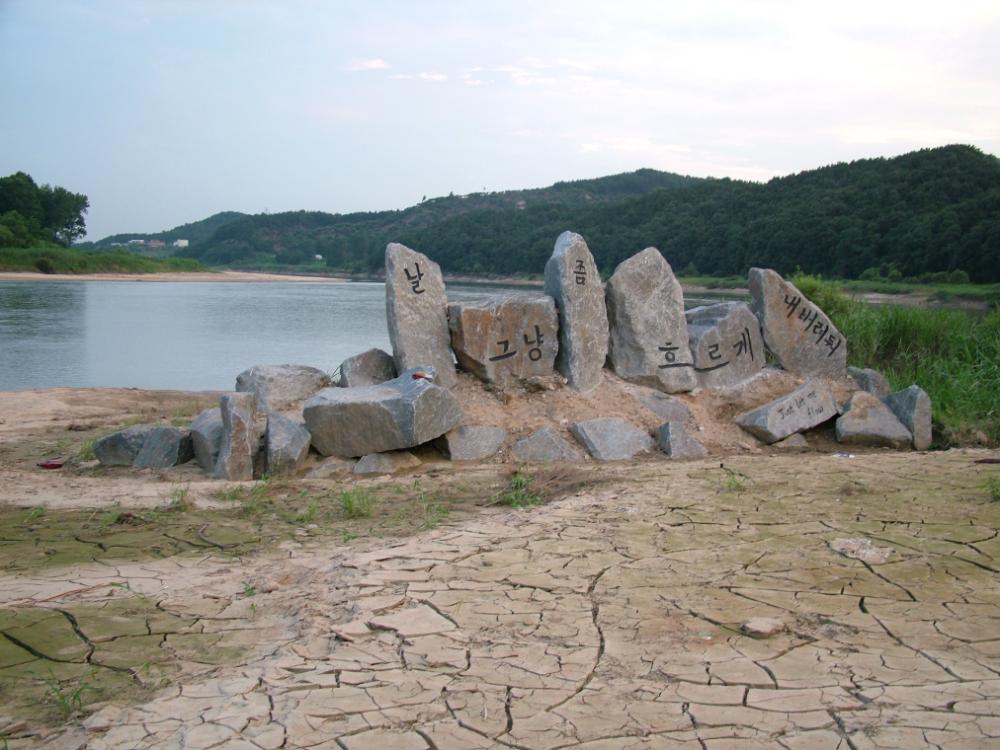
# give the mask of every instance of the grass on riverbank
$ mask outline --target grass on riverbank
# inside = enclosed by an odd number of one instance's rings
[[[172,258],[163,260],[144,257],[122,250],[110,252],[89,252],[58,246],[40,246],[32,248],[0,248],[0,271],[11,272],[39,272],[49,274],[185,272],[207,271],[197,260]]]

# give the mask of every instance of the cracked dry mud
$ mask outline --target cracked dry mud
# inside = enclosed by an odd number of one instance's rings
[[[348,748],[811,748],[976,748],[1000,746],[1000,506],[985,489],[998,467],[975,462],[998,452],[955,450],[940,454],[890,453],[751,457],[680,464],[652,460],[590,469],[602,483],[538,508],[496,509],[395,541],[283,542],[277,550],[239,559],[208,553],[110,565],[93,563],[2,576],[3,610],[42,618],[19,630],[6,620],[4,657],[35,658],[18,644],[48,631],[56,667],[116,666],[138,683],[151,678],[128,671],[158,653],[153,678],[142,691],[112,695],[87,718],[58,736],[10,739],[10,747],[167,748]],[[777,619],[786,627],[767,639],[745,636],[740,625],[754,618]],[[132,638],[131,651],[116,662],[103,662],[102,647]],[[158,674],[170,675],[169,685],[157,690]]]

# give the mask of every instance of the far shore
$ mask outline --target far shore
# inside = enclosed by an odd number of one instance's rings
[[[215,272],[170,272],[136,273],[48,274],[33,272],[0,272],[0,281],[109,281],[124,282],[128,281],[149,282],[213,282],[218,283],[241,282],[328,283],[343,283],[348,279],[325,276],[291,275],[271,273],[234,271],[227,270]]]

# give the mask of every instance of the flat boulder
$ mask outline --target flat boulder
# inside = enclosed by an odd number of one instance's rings
[[[759,373],[765,367],[765,354],[758,321],[747,304],[739,302],[726,302],[691,309],[686,313],[690,347],[699,384],[707,388],[728,388],[739,385]]]
[[[835,429],[836,439],[841,443],[857,445],[890,447],[899,449],[909,446],[912,440],[912,435],[887,406],[875,396],[864,391],[858,391],[853,394],[846,407],[844,414],[838,418]]]
[[[684,423],[680,422],[667,422],[657,429],[657,442],[660,450],[672,459],[698,459],[707,456],[707,450],[696,440],[689,433]]]
[[[514,443],[511,450],[513,455],[518,461],[542,463],[561,462],[576,463],[584,461],[584,455],[564,439],[554,427],[545,427]]]
[[[377,348],[373,348],[344,360],[339,369],[340,377],[338,384],[341,387],[353,387],[378,384],[397,377],[397,372],[394,359],[389,353]]]
[[[302,423],[279,414],[269,414],[264,437],[265,460],[265,470],[268,476],[295,476],[302,466],[308,453],[311,442],[309,432]]]
[[[508,433],[500,427],[481,425],[461,426],[447,432],[434,443],[450,460],[482,460],[492,457],[499,451],[506,439]]]
[[[885,401],[891,393],[891,387],[887,379],[880,373],[873,369],[865,368],[847,367],[847,374],[854,380],[860,390],[868,392]]]
[[[167,426],[157,426],[148,432],[142,446],[133,463],[140,468],[168,468],[185,463],[193,458],[193,451],[191,435],[188,430]]]
[[[686,422],[691,416],[690,410],[684,402],[679,399],[667,395],[663,393],[643,388],[632,392],[633,397],[645,408],[652,412],[665,422]]]
[[[360,458],[353,468],[353,474],[392,474],[403,470],[420,466],[422,462],[418,458],[408,451],[393,451],[389,452],[368,454]]]
[[[808,299],[792,284],[783,279],[775,270],[752,268],[748,274],[752,309],[760,321],[766,346],[774,355],[783,369],[801,376],[817,376],[840,377],[846,372],[847,342],[823,311]]]
[[[650,247],[620,263],[607,283],[606,298],[610,337],[608,359],[614,372],[625,380],[673,393],[692,390],[698,383],[690,350],[682,289],[669,264],[656,248]]]
[[[475,375],[485,382],[503,384],[551,375],[558,348],[558,317],[554,301],[550,296],[525,293],[509,293],[475,301],[450,303],[447,310],[452,347],[460,368]]]
[[[237,375],[235,391],[251,393],[255,396],[255,408],[257,412],[264,413],[285,408],[292,404],[306,399],[321,389],[330,385],[329,376],[323,371],[313,367],[302,365],[286,364],[282,365],[257,365]]]
[[[94,444],[94,455],[103,465],[120,465],[131,466],[140,452],[149,433],[157,427],[151,425],[137,425],[111,434],[96,440]]]
[[[460,423],[462,416],[461,407],[450,391],[433,383],[435,373],[432,367],[423,367],[403,372],[399,377],[378,385],[324,389],[307,401],[303,410],[306,426],[311,435],[313,447],[323,456],[356,457],[413,447],[432,440],[446,433]]]
[[[654,445],[652,438],[643,430],[620,418],[599,418],[575,423],[570,426],[570,432],[586,449],[593,458],[604,461],[629,460],[638,454],[650,451]]]
[[[811,379],[787,395],[767,403],[753,410],[738,415],[735,420],[738,425],[762,441],[769,444],[777,443],[792,435],[814,427],[837,416],[838,412],[836,401],[829,387],[819,380]]]
[[[570,387],[579,391],[588,391],[600,384],[607,355],[609,331],[604,291],[596,264],[584,240],[580,235],[568,231],[562,233],[556,241],[554,251],[545,267],[545,292],[556,300],[559,318],[559,348],[555,363],[556,369],[566,377]]]
[[[439,385],[449,388],[457,383],[446,312],[447,300],[443,279],[439,266],[424,255],[398,243],[389,243],[385,254],[387,324],[397,372],[417,367],[430,366],[435,370]]]
[[[926,450],[930,447],[932,440],[932,407],[929,395],[921,388],[915,384],[905,389],[889,395],[884,401],[896,417],[912,433],[912,446],[918,450]]]
[[[253,480],[254,457],[258,451],[259,441],[255,424],[256,412],[255,408],[256,400],[254,393],[241,392],[223,395],[220,400],[220,408],[223,425],[223,429],[219,452],[213,474],[217,478],[238,481]]]
[[[194,455],[196,460],[203,470],[210,472],[214,471],[222,439],[224,427],[220,408],[214,407],[203,411],[196,416],[189,425]]]

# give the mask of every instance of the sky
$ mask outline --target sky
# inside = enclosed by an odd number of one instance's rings
[[[761,180],[835,163],[964,142],[996,155],[1000,146],[1000,2],[778,1],[693,2],[605,0],[331,2],[230,0],[0,0],[0,177],[17,171],[89,196],[88,240],[124,232],[157,232],[228,209],[252,213],[306,209],[339,212],[401,208],[434,196],[541,186],[649,167],[683,174]]]

